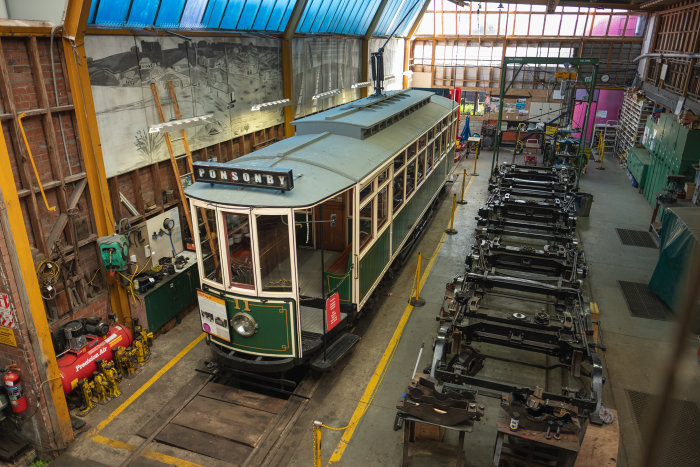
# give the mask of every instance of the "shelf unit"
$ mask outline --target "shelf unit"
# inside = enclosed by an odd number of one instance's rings
[[[626,156],[629,149],[633,147],[639,143],[648,117],[652,112],[654,107],[654,103],[642,95],[637,90],[627,89],[624,96],[620,114],[620,123],[617,138],[615,145],[615,155],[623,160]]]

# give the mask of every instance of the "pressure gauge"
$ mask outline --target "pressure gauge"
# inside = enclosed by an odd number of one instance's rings
[[[606,83],[608,82],[610,78],[609,75],[605,74],[603,74],[600,79],[601,79],[601,82]]]

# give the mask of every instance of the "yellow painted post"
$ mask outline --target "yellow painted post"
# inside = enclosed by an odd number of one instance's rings
[[[456,194],[453,194],[453,200],[452,211],[451,215],[450,226],[449,228],[445,230],[445,233],[449,235],[453,235],[457,233],[457,232],[454,228],[454,217],[456,206]]]
[[[322,425],[322,421],[314,421],[313,432],[314,454],[314,467],[322,467],[321,454],[321,446],[322,430],[321,432]]]
[[[466,169],[463,170],[462,183],[461,194],[461,198],[457,203],[461,205],[463,205],[467,204],[467,202],[464,198],[466,177],[467,177]]]
[[[3,131],[0,124],[0,204],[4,203],[3,209],[5,213],[0,219],[8,237],[9,260],[12,263],[20,297],[21,311],[27,319],[27,327],[33,334],[28,344],[36,360],[38,377],[42,380],[35,397],[45,399],[50,420],[49,427],[53,439],[49,447],[55,450],[64,449],[73,438],[72,426],[55,354],[43,300],[41,294],[23,215]],[[30,417],[37,411],[36,406]]]
[[[480,141],[477,145],[475,152],[474,162],[474,166],[472,174],[472,176],[479,176],[479,174],[477,172],[477,163],[479,152],[481,142]]]
[[[601,148],[599,153],[600,165],[595,169],[601,170],[605,170],[605,168],[603,166],[604,154],[605,148],[605,144],[603,141],[600,146]]]
[[[419,295],[420,287],[421,269],[422,253],[419,252],[416,273],[414,282],[415,286],[415,292],[414,296],[410,298],[409,303],[415,307],[420,307],[425,305],[425,301]]]

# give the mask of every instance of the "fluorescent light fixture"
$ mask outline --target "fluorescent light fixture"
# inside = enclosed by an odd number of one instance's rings
[[[335,90],[331,90],[320,93],[313,96],[312,95],[312,100],[324,99],[330,97],[337,95],[341,93],[341,89],[333,89]]]
[[[395,79],[395,75],[389,75],[385,77],[383,82],[390,82],[394,80]]]
[[[354,89],[368,87],[372,85],[372,82],[371,81],[367,81],[363,82],[353,83],[351,87]]]
[[[285,106],[291,102],[289,98],[284,98],[286,99],[282,99],[263,103],[254,105],[251,107],[251,111],[267,110],[281,106]]]
[[[214,118],[214,114],[210,113],[205,115],[160,123],[149,126],[149,133],[169,132],[190,127],[204,124]]]

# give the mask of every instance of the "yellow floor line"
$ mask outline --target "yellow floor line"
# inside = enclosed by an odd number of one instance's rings
[[[191,342],[164,366],[143,385],[123,403],[116,409],[104,420],[97,425],[87,436],[90,437],[94,437],[110,423],[141,395],[164,374],[171,368],[181,359],[197,344],[205,337],[205,333],[202,333]]]
[[[155,451],[144,451],[140,455],[163,463],[180,467],[205,467],[200,464],[195,463]],[[119,449],[131,452],[135,451],[138,447],[138,446],[112,439],[104,437],[100,435],[92,436],[93,441]]]
[[[347,428],[344,432],[329,461],[329,464],[340,461],[354,433],[357,424],[364,414],[381,378],[402,335],[405,326],[411,314],[414,307],[409,304],[404,311],[391,339],[386,348],[384,353],[373,374],[353,414]],[[421,279],[418,289],[418,294],[427,280],[440,250],[445,239],[446,234],[444,232],[429,262]],[[465,190],[465,195],[471,186],[475,176],[471,176],[468,184]]]

